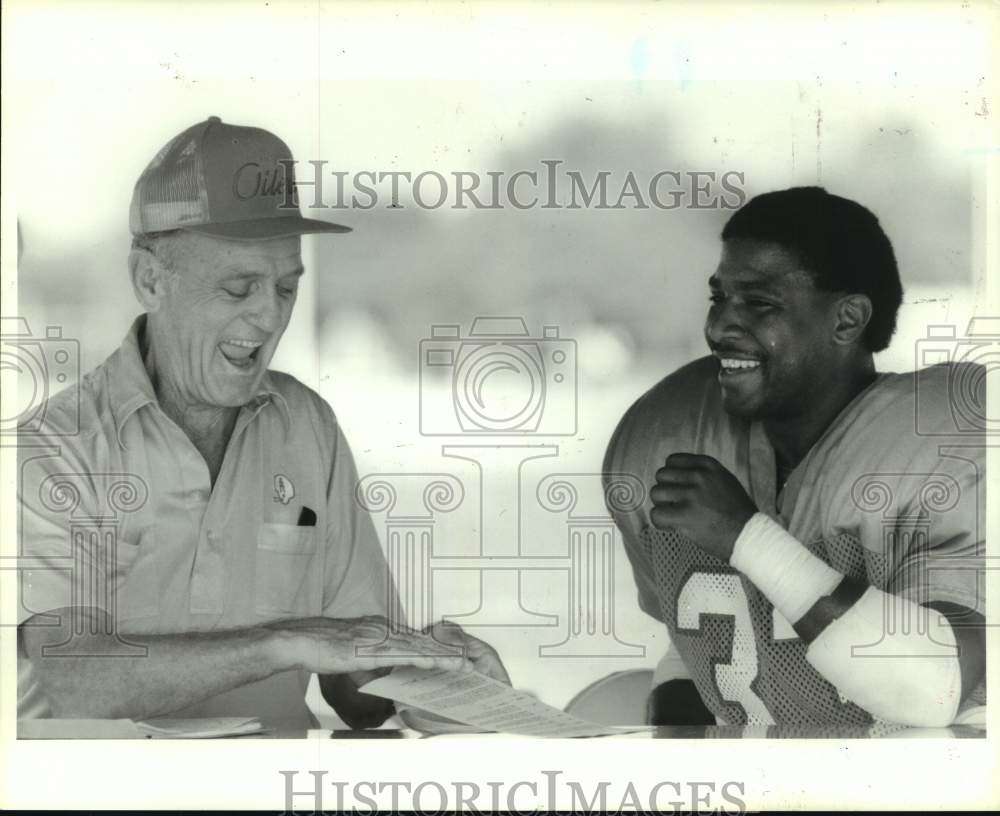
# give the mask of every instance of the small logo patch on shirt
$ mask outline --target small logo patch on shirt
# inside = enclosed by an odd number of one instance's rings
[[[274,484],[275,494],[274,501],[287,505],[295,497],[295,490],[292,481],[284,474],[279,473],[274,476]]]

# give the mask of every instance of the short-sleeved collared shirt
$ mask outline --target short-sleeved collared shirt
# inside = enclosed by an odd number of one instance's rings
[[[115,615],[118,633],[166,634],[243,629],[289,617],[385,615],[398,601],[371,519],[355,499],[356,471],[351,452],[330,407],[321,397],[289,375],[268,371],[255,398],[240,411],[214,488],[203,456],[160,408],[142,360],[141,345],[146,317],[136,319],[122,346],[78,385],[49,399],[40,432],[19,434],[20,534],[22,563],[19,624],[37,614],[64,607],[97,606]],[[248,715],[293,729],[315,723],[304,701],[308,672],[291,670],[223,693],[174,714],[178,716]],[[46,716],[49,708],[26,660],[20,660],[19,717]],[[122,660],[135,651],[122,643]]]

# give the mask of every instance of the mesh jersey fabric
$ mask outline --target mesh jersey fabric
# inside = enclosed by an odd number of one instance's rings
[[[646,486],[654,483],[656,470],[670,453],[681,451],[712,455],[737,476],[757,504],[821,559],[849,577],[920,603],[945,600],[984,613],[985,581],[983,572],[985,464],[983,438],[958,428],[949,405],[953,363],[908,374],[883,374],[842,411],[789,478],[781,494],[776,491],[774,455],[760,424],[729,416],[722,410],[714,358],[703,358],[668,376],[633,405],[614,432],[605,460],[605,474],[632,474]],[[649,497],[641,508],[624,510],[608,505],[618,525],[633,568],[642,609],[664,622],[704,701],[723,725],[877,725],[870,714],[845,698],[805,660],[806,644],[749,580],[674,531],[657,530],[649,521]],[[985,702],[985,686],[982,682],[962,708]],[[923,427],[914,426],[919,399]],[[909,622],[890,620],[886,626],[905,627]]]

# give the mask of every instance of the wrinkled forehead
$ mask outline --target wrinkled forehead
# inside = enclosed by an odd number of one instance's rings
[[[239,241],[227,240],[188,231],[180,231],[172,248],[175,264],[179,270],[188,270],[201,274],[222,274],[229,270],[238,269],[264,274],[288,274],[302,269],[301,250],[301,237],[291,236],[255,241]]]

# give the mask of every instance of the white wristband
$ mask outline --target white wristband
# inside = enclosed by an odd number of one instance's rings
[[[746,575],[790,623],[797,623],[820,598],[831,593],[845,577],[814,555],[800,542],[765,514],[757,512],[748,520],[737,539],[730,560],[731,565]]]

